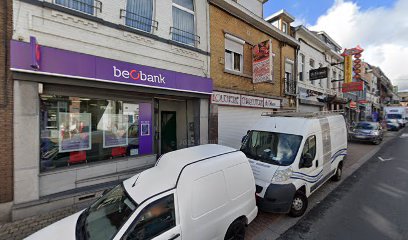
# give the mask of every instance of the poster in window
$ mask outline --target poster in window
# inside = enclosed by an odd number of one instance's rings
[[[128,146],[128,116],[120,114],[105,114],[103,120],[103,147],[108,148],[122,146]]]
[[[253,83],[270,82],[274,81],[273,80],[273,61],[272,44],[271,40],[267,40],[267,41],[262,42],[254,46],[252,51],[253,53]]]
[[[144,122],[141,122],[141,136],[149,136],[150,134],[150,122],[146,121],[142,121]]]
[[[76,151],[91,150],[91,113],[65,113],[59,112],[59,138],[59,152],[71,152]]]

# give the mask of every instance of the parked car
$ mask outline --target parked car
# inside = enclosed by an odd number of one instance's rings
[[[340,180],[342,175],[342,169],[347,153],[347,129],[343,115],[326,115],[320,116],[301,114],[292,117],[279,115],[261,118],[250,130],[242,145],[241,149],[249,159],[255,177],[257,202],[259,209],[266,212],[281,213],[287,213],[291,216],[298,217],[304,214],[307,208],[309,196],[325,183],[329,179]]]
[[[155,167],[142,172],[125,181],[108,192],[86,209],[49,226],[30,236],[29,240],[65,239],[74,240],[86,239],[91,240],[118,239],[152,239],[156,240],[183,239],[243,239],[245,232],[245,226],[255,218],[258,210],[256,206],[255,195],[255,181],[248,160],[242,152],[231,148],[218,145],[203,145],[164,154],[158,161]]]
[[[400,125],[396,120],[392,119],[388,119],[386,122],[387,130],[392,131],[399,131],[400,129]]]
[[[382,126],[377,122],[360,122],[358,123],[357,123],[353,130],[352,136],[352,140],[361,141],[372,142],[373,144],[377,144],[377,145],[381,143],[383,139],[384,133]]]

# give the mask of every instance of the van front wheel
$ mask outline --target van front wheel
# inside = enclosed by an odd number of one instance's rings
[[[336,182],[341,180],[342,174],[343,173],[342,170],[342,166],[343,166],[342,162],[340,162],[336,170],[336,172],[334,176],[333,176],[331,180]]]
[[[304,193],[299,192],[297,193],[296,193],[293,199],[291,207],[289,214],[292,217],[298,217],[302,216],[305,212],[307,208],[308,204],[308,200]]]
[[[243,219],[237,219],[230,225],[228,229],[224,239],[227,240],[244,240],[245,238],[245,234],[246,228],[245,223]]]

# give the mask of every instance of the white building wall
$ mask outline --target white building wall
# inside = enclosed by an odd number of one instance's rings
[[[250,11],[260,17],[263,18],[263,3],[258,0],[237,0],[237,2]]]
[[[107,26],[87,19],[74,16],[66,13],[16,0],[13,4],[14,28],[13,39],[29,42],[29,36],[36,36],[39,44],[118,60],[180,72],[206,77],[209,77],[209,56],[205,54],[127,31]],[[154,29],[152,34],[166,40],[171,40],[170,29],[172,22],[172,1],[164,0],[156,0],[154,6],[154,19],[159,22],[158,29]],[[209,52],[208,29],[208,5],[206,0],[195,0],[196,33],[201,39],[196,48],[205,52]],[[109,23],[125,25],[125,18],[120,19],[120,9],[126,9],[126,0],[102,0],[103,7],[102,12],[96,11],[95,16]],[[54,0],[43,0],[50,3]]]
[[[301,70],[301,54],[305,55],[305,69],[303,79],[303,81],[299,81],[299,75],[297,79],[298,81],[298,86],[317,91],[327,94],[337,94],[338,96],[342,96],[341,90],[339,87],[339,82],[332,83],[331,80],[338,80],[343,78],[343,65],[331,66],[330,67],[330,63],[335,63],[342,62],[343,60],[330,51],[322,48],[312,40],[309,36],[305,36],[302,32],[298,31],[296,33],[296,39],[299,41],[300,47],[298,58],[298,72],[302,71]],[[313,59],[315,63],[314,65],[314,69],[318,69],[320,65],[324,67],[329,67],[329,72],[328,79],[324,79],[312,81],[309,80],[309,73],[312,69],[310,65],[310,59]],[[336,73],[336,76],[333,76],[333,69]]]

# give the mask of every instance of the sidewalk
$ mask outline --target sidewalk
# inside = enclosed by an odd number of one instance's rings
[[[6,224],[0,225],[0,240],[20,240],[41,229],[57,221],[78,211],[80,209],[70,208],[65,208],[48,214],[32,217]],[[297,222],[301,218],[291,218],[283,214],[270,214],[259,212],[257,217],[247,230],[247,235],[246,239],[251,240],[275,239]],[[375,153],[372,152],[379,149],[381,145],[377,146],[364,143],[350,143],[348,147],[348,157],[344,167],[343,180],[355,170],[370,157]],[[317,204],[333,190],[339,183],[328,182],[309,199],[309,211]],[[381,144],[385,144],[388,140],[397,135],[395,132],[388,132],[385,137],[385,141]]]

